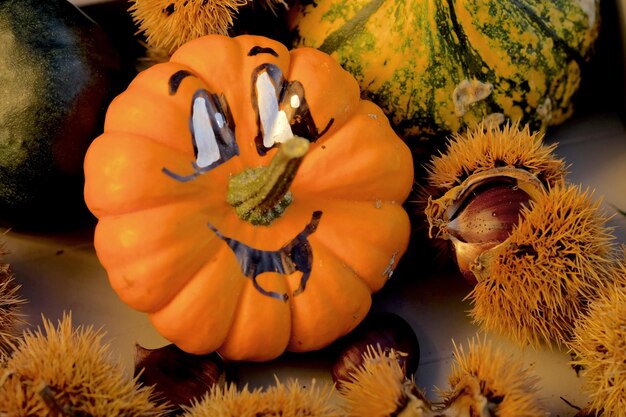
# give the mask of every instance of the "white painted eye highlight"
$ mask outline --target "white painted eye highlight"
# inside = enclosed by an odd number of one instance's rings
[[[290,99],[290,103],[291,107],[295,109],[299,107],[300,105],[300,98],[298,95],[294,94],[295,95],[292,95]]]
[[[217,124],[220,129],[224,127],[226,123],[226,122],[223,115],[220,113],[216,113],[215,115],[215,119]]]
[[[220,152],[213,129],[210,116],[207,105],[206,98],[202,96],[198,96],[194,98],[192,109],[192,123],[195,145],[197,149],[196,163],[199,168],[203,168],[208,166],[220,159]],[[224,123],[224,118],[222,114],[216,112],[215,117],[218,123]]]
[[[277,88],[267,71],[262,71],[256,79],[256,94],[258,102],[258,107],[263,136],[263,146],[270,148],[276,143],[282,143],[293,137],[293,135],[289,121],[284,111],[279,110],[279,106],[277,92]]]

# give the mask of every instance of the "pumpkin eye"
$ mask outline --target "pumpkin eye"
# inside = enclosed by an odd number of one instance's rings
[[[257,106],[263,147],[268,149],[277,143],[281,143],[293,136],[287,115],[279,106],[280,94],[284,80],[280,71],[277,67],[268,65],[262,68],[257,74],[254,86],[257,100]]]
[[[276,144],[284,142],[294,136],[299,136],[307,139],[312,142],[316,140],[329,128],[333,121],[332,118],[322,132],[318,131],[306,100],[304,86],[297,80],[287,81],[278,67],[270,63],[257,67],[253,75],[253,86],[252,97],[257,116],[259,132],[255,140],[258,153],[263,155]]]
[[[218,96],[202,89],[197,91],[193,96],[190,126],[196,158],[195,166],[199,169],[205,171],[228,160],[239,153],[234,134],[234,124],[226,102],[223,96]]]
[[[225,162],[239,154],[234,132],[235,125],[227,103],[224,96],[211,93],[204,89],[198,89],[192,99],[189,127],[192,138],[195,160],[192,164],[194,171],[191,175],[180,175],[163,167],[163,173],[181,182],[187,182]]]
[[[193,138],[194,152],[196,156],[196,165],[201,168],[208,166],[220,159],[220,153],[218,148],[215,134],[213,130],[207,102],[205,97],[199,95],[193,99],[193,108],[191,120],[191,129]],[[215,116],[221,116],[219,113]]]

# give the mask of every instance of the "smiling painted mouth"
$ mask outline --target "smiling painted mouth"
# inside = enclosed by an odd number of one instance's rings
[[[286,244],[276,251],[269,251],[253,248],[238,240],[225,236],[216,228],[208,223],[209,228],[229,246],[235,255],[244,275],[252,280],[254,287],[263,295],[285,301],[289,298],[288,294],[265,290],[257,281],[258,276],[266,272],[272,272],[289,275],[297,271],[302,273],[299,285],[292,295],[296,296],[304,291],[312,269],[313,255],[308,236],[315,232],[322,215],[322,211],[314,211],[310,221],[299,234]]]

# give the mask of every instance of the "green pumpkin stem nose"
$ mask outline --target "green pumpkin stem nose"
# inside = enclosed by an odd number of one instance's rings
[[[231,178],[228,185],[227,202],[234,207],[237,214],[240,218],[256,225],[269,225],[282,214],[292,201],[292,196],[289,189],[296,175],[298,169],[309,148],[310,142],[306,139],[296,136],[281,144],[268,166],[249,168]]]

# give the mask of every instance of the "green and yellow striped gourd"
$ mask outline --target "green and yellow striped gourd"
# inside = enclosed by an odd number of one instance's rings
[[[582,67],[589,58],[599,30],[599,0],[322,0],[308,1],[303,0],[292,5],[288,18],[294,47],[314,47],[332,55],[357,78],[364,93],[383,108],[400,134],[412,143],[432,142],[433,137],[442,137],[483,119],[488,123],[500,124],[507,120],[520,120],[536,129],[558,124],[567,119],[573,111],[572,99],[580,84]]]

